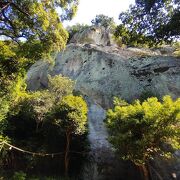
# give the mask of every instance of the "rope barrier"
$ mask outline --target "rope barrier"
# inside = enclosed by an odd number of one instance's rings
[[[4,141],[1,143],[0,144],[1,145],[2,145],[0,148],[0,153],[5,145],[9,147],[9,150],[14,149],[23,153],[29,154],[35,156],[40,156],[44,157],[47,156],[51,156],[53,159],[53,157],[58,155],[62,155],[66,152],[49,153],[39,153],[30,151],[24,150],[20,148],[10,144]],[[87,154],[90,152],[81,151],[83,152],[73,151],[69,151],[70,153],[83,154]]]

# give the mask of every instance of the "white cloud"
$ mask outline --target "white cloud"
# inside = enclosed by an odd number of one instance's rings
[[[86,24],[90,24],[92,19],[97,15],[99,14],[103,14],[108,16],[110,17],[114,17],[116,23],[117,21],[118,23],[118,17],[120,13],[121,12],[128,9],[129,5],[135,3],[135,0],[80,0],[80,4],[79,5],[77,14],[72,21],[63,23],[65,26],[70,25],[76,24],[77,23]]]

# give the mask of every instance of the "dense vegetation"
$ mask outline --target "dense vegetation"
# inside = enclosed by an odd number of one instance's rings
[[[0,118],[0,175],[5,172],[6,179],[26,179],[30,173],[43,179],[47,179],[43,176],[75,176],[80,174],[82,166],[88,152],[87,131],[87,107],[86,103],[81,96],[77,96],[73,93],[75,82],[66,77],[58,76],[48,77],[48,88],[32,92],[27,90],[25,81],[27,71],[31,65],[39,59],[43,59],[53,64],[57,53],[65,48],[66,44],[76,32],[81,32],[89,26],[78,24],[65,29],[62,24],[64,20],[70,20],[76,13],[78,4],[78,0],[9,0],[1,0],[0,3]],[[179,128],[180,114],[180,99],[173,101],[170,97],[166,96],[161,103],[155,98],[150,98],[143,102],[137,100],[132,105],[119,99],[115,99],[115,108],[107,112],[107,126],[109,130],[109,139],[115,148],[119,157],[125,160],[130,160],[143,169],[146,176],[147,176],[146,166],[150,158],[153,158],[155,154],[160,154],[167,158],[175,149],[179,148],[180,136]],[[101,14],[96,16],[92,21],[92,25],[98,26],[102,26],[113,33],[116,41],[120,46],[130,46],[151,47],[163,44],[170,44],[175,41],[180,37],[180,1],[176,0],[136,0],[136,4],[130,7],[128,11],[121,13],[119,17],[121,24],[115,25],[113,18]],[[175,55],[180,56],[180,45],[177,41]],[[163,148],[168,144],[171,148]],[[170,153],[165,151],[170,149]]]
[[[153,0],[155,1],[147,0],[137,0],[135,5],[131,6],[126,12],[123,12],[118,16],[122,23],[118,25],[115,31],[115,36],[119,41],[119,43],[132,46],[141,46],[145,45],[151,47],[160,44],[166,43],[170,43],[174,40],[180,38],[180,10],[179,12],[180,6],[180,2],[175,0],[165,1]]]
[[[22,46],[22,48],[31,48],[29,49],[35,48],[39,51],[41,56],[45,56],[51,59],[51,52],[58,51],[64,48],[68,37],[67,31],[63,28],[62,23],[63,20],[72,18],[77,10],[78,0],[65,0],[63,1],[59,0],[49,1],[51,0],[43,1],[38,1],[24,0],[26,1],[16,0],[12,1],[4,0],[0,2],[1,19],[0,24],[0,35],[11,39],[15,42],[19,43],[22,39],[27,41]],[[60,17],[56,9],[61,8],[62,13]]]
[[[87,116],[87,109],[86,104],[82,98],[82,97],[73,96],[72,94],[74,82],[65,77],[57,76],[53,78],[49,77],[49,85],[48,89],[34,92],[21,91],[20,97],[11,105],[9,113],[1,122],[1,137],[4,136],[2,147],[3,148],[1,152],[2,158],[0,163],[2,168],[8,169],[21,170],[26,169],[27,172],[32,172],[36,173],[36,171],[43,172],[47,171],[49,173],[53,173],[57,174],[64,171],[64,165],[65,163],[65,171],[67,176],[69,165],[69,151],[84,151],[86,138],[82,135],[86,132]],[[32,160],[33,153],[25,153],[19,152],[13,149],[9,152],[8,148],[11,147],[6,142],[17,146],[27,150],[33,152],[35,157]],[[77,146],[72,146],[74,142]],[[47,153],[52,155],[46,155]],[[51,159],[53,155],[54,159]],[[79,157],[80,160],[82,157]]]
[[[4,1],[0,2],[0,34],[2,38],[0,42],[0,135],[0,144],[1,148],[0,155],[0,162],[1,174],[3,170],[8,171],[8,179],[12,175],[14,171],[19,171],[21,170],[27,173],[42,175],[59,175],[68,174],[68,169],[72,174],[77,175],[81,167],[81,162],[85,155],[77,152],[84,151],[87,145],[86,141],[87,123],[87,109],[86,104],[82,98],[73,95],[74,82],[67,78],[59,76],[49,77],[49,84],[48,89],[34,92],[30,92],[26,90],[25,76],[28,69],[34,62],[42,58],[52,62],[55,56],[57,51],[64,49],[68,38],[68,34],[61,23],[65,20],[70,20],[74,15],[77,9],[78,0],[67,0],[63,1],[59,0],[51,1],[22,1],[17,0],[13,1]],[[26,174],[18,172],[14,175],[14,179],[25,179]],[[80,164],[73,168],[77,158]],[[20,148],[21,150],[12,148],[12,144]],[[59,13],[56,8],[60,9]]]
[[[169,96],[165,96],[162,102],[159,102],[157,98],[153,97],[148,99],[141,103],[138,99],[133,104],[129,104],[121,99],[116,98],[114,102],[115,107],[109,110],[107,114],[107,126],[109,130],[109,140],[117,151],[117,155],[124,160],[130,160],[143,170],[144,175],[144,179],[148,179],[148,172],[146,166],[148,164],[148,160],[152,158],[158,154],[164,157],[169,157],[173,152],[175,150],[180,148],[180,131],[179,127],[180,119],[180,98],[174,101]],[[164,144],[169,144],[173,148],[168,148]]]

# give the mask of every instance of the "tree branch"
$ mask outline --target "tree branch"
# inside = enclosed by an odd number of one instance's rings
[[[8,6],[12,3],[10,2],[9,2],[3,6],[3,4],[1,4],[2,6],[1,5],[1,10],[0,15],[2,12],[2,11],[6,9],[7,7],[8,9]]]
[[[5,21],[9,23],[9,24],[12,28],[14,32],[14,35],[16,35],[16,28],[10,19],[8,19],[8,18],[5,14],[4,10],[3,9],[2,14],[3,16]]]
[[[30,15],[26,12],[22,10],[19,6],[12,2],[11,5],[12,3],[12,7],[13,6],[19,11],[29,17]]]

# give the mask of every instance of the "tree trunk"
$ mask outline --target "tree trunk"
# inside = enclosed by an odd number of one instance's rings
[[[149,175],[148,171],[146,167],[146,165],[137,165],[140,171],[142,179],[145,180],[149,180]]]
[[[144,177],[144,180],[149,180],[149,173],[147,167],[146,169],[146,165],[142,165],[142,169]]]
[[[65,168],[65,176],[68,176],[69,160],[69,154],[70,142],[70,138],[71,132],[67,130],[66,133],[66,142],[65,157],[65,162],[64,160]]]

